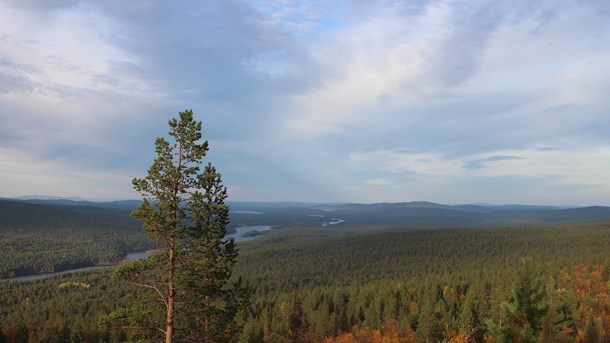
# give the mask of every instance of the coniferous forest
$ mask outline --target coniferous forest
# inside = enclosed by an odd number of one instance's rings
[[[456,229],[414,229],[343,223],[334,226],[276,229],[252,241],[238,244],[239,256],[234,276],[241,276],[252,290],[250,305],[236,316],[242,331],[232,340],[241,342],[607,342],[610,338],[610,221],[548,226]],[[131,300],[140,290],[112,281],[110,268],[58,276],[34,281],[0,281],[0,342],[121,342],[135,340],[135,332],[112,325],[111,314],[118,309],[130,306]],[[20,253],[12,252],[13,258],[18,259]]]
[[[2,255],[0,259],[0,278],[16,275],[32,274],[44,272],[55,272],[78,267],[113,264],[119,261],[129,252],[146,250],[154,247],[142,233],[141,225],[129,215],[130,211],[125,209],[103,208],[88,206],[45,205],[4,200],[0,200],[0,251]]]

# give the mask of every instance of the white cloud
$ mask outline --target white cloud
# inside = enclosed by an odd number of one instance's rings
[[[0,188],[4,190],[1,196],[39,195],[49,195],[70,197],[77,196],[88,198],[94,197],[99,198],[134,198],[138,196],[131,189],[129,176],[110,170],[105,170],[97,172],[88,172],[67,168],[64,164],[24,155],[21,151],[4,148],[0,148]]]
[[[460,197],[488,196],[483,188],[518,201],[519,189],[527,199],[543,200],[577,194],[581,202],[597,198],[610,187],[603,175],[609,159],[608,73],[610,69],[610,10],[599,2],[545,1],[450,2],[446,1],[252,1],[162,2],[146,1],[25,1],[0,2],[0,139],[7,193],[30,193],[31,184],[50,191],[70,178],[80,180],[79,188],[106,193],[125,193],[124,175],[143,174],[152,158],[154,136],[165,135],[167,118],[189,107],[204,121],[205,134],[212,144],[211,158],[239,198],[277,200],[371,201],[420,199],[459,202]],[[35,166],[37,182],[26,184],[27,165]],[[107,188],[86,187],[87,180],[98,180]],[[536,147],[559,147],[553,150]]]
[[[569,186],[582,186],[591,185],[598,186],[610,191],[610,187],[607,183],[607,171],[610,167],[610,147],[589,148],[577,150],[545,149],[534,148],[530,149],[516,150],[493,151],[472,155],[449,158],[441,153],[427,152],[413,152],[394,150],[386,150],[362,152],[357,152],[350,155],[346,163],[350,166],[350,170],[366,170],[368,174],[397,175],[395,181],[401,178],[400,174],[405,173],[424,176],[457,177],[481,177],[490,178],[494,177],[551,178],[560,180],[559,183]],[[478,163],[476,168],[472,167],[473,162]]]
[[[429,37],[426,29],[411,30],[411,24],[416,28],[428,26],[436,20],[437,13],[431,13],[421,18],[413,18],[413,23],[406,23],[400,17],[373,17],[345,30],[338,31],[316,41],[307,51],[320,73],[322,80],[319,87],[303,93],[293,95],[284,103],[282,108],[288,115],[282,119],[287,135],[308,138],[337,134],[345,135],[369,126],[371,121],[384,120],[384,111],[413,102],[423,93],[427,92],[426,82],[416,85],[416,81],[425,74],[426,62],[421,48]]]

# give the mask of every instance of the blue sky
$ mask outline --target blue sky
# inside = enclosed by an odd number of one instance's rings
[[[0,196],[35,194],[92,198],[137,198],[129,180],[144,176],[154,156],[154,138],[167,134],[167,120],[188,107],[193,109],[211,146],[208,158],[222,174],[231,200],[366,202],[425,200],[451,204],[479,202],[572,205],[610,204],[610,4],[607,0],[407,1],[343,1],[239,0],[173,1],[2,0],[0,10]]]

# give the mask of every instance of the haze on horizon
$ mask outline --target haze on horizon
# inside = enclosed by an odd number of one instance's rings
[[[223,176],[231,200],[337,202],[393,202],[423,200],[447,204],[474,203],[572,205],[610,205],[610,76],[610,1],[501,0],[497,1],[344,1],[237,0],[183,1],[0,0],[0,198],[32,194],[90,198],[139,198],[131,186],[131,178],[144,176],[154,157],[154,138],[167,135],[167,120],[189,107],[204,124],[204,137],[210,141],[209,159]]]

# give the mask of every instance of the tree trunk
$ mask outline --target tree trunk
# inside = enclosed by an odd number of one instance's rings
[[[207,315],[206,316],[204,321],[205,339],[205,343],[209,343],[209,319]],[[209,305],[209,296],[207,295],[206,294],[204,303],[205,301],[206,309]]]
[[[176,295],[174,280],[174,269],[175,259],[174,252],[175,248],[173,239],[170,240],[169,259],[170,268],[168,274],[168,282],[167,286],[168,290],[168,296],[166,306],[166,336],[165,343],[173,343],[174,316],[174,311],[175,293]]]

